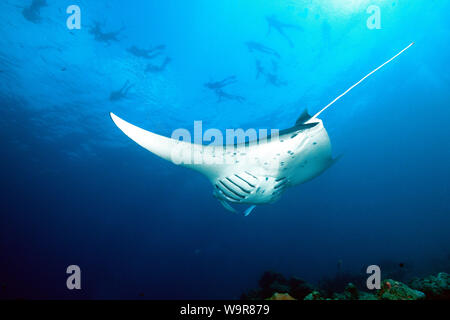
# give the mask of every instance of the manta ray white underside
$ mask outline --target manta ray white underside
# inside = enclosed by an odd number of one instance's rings
[[[225,146],[210,145],[206,146],[164,137],[137,127],[125,121],[111,112],[111,117],[114,122],[127,136],[138,144],[161,158],[197,171],[206,176],[214,186],[214,195],[228,211],[237,212],[230,204],[248,204],[252,205],[243,214],[249,215],[256,205],[270,203],[277,201],[286,188],[301,184],[318,176],[334,163],[332,156],[330,140],[322,121],[317,117],[325,110],[368,77],[387,64],[414,44],[410,45],[367,75],[326,106],[315,115],[311,116],[305,111],[300,117],[292,128],[281,131],[278,137],[261,140],[257,140],[237,145]],[[180,163],[180,154],[184,161]]]

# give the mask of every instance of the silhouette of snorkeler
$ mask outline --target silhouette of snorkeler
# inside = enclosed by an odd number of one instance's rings
[[[40,10],[42,8],[47,6],[48,5],[46,1],[47,0],[33,0],[30,6],[23,8],[22,13],[23,16],[29,21],[34,23],[38,23],[41,21]]]
[[[256,79],[259,79],[260,75],[265,75],[265,70],[261,64],[260,60],[256,59]]]
[[[146,72],[154,73],[158,73],[164,71],[167,66],[171,61],[171,58],[167,57],[165,59],[160,66],[149,64],[148,65],[145,71]]]
[[[217,102],[219,103],[223,101],[221,100],[234,100],[240,103],[241,103],[246,100],[245,99],[243,96],[229,94],[225,92],[220,88],[216,88],[218,89],[214,89],[214,91],[218,97],[218,98]]]
[[[110,97],[110,101],[114,101],[113,102],[121,100],[125,98],[126,98],[127,95],[129,91],[133,86],[134,85],[130,84],[129,80],[127,80],[121,89],[114,91],[111,92]]]
[[[144,58],[149,60],[154,58],[162,54],[164,49],[165,49],[165,45],[160,45],[150,49],[141,49],[135,46],[133,46],[127,49],[127,51],[137,57]]]
[[[220,89],[236,82],[236,76],[232,75],[234,76],[230,76],[220,81],[213,82],[213,81],[208,82],[204,84],[204,86],[212,90]]]
[[[94,35],[95,40],[99,42],[104,42],[108,44],[110,44],[110,42],[114,41],[118,42],[119,41],[118,36],[124,29],[124,27],[123,26],[120,30],[113,32],[103,32],[101,28],[101,24],[98,22],[94,22],[94,26],[91,27],[89,31],[90,34]]]
[[[275,15],[270,15],[272,16],[266,16],[266,18],[268,25],[269,29],[268,30],[267,35],[270,33],[272,28],[273,28],[285,38],[288,42],[291,47],[294,47],[294,45],[290,38],[288,37],[284,31],[285,28],[289,28],[293,29],[302,30],[302,28],[296,25],[283,23],[278,20]]]
[[[216,94],[218,98],[217,102],[221,102],[223,100],[234,100],[240,102],[246,101],[245,100],[245,98],[241,96],[235,95],[230,94],[223,91],[222,88],[223,88],[236,82],[236,76],[232,75],[232,76],[227,77],[222,80],[218,81],[211,81],[204,84],[205,87],[211,90]]]
[[[280,79],[279,78],[277,74],[278,66],[278,64],[274,61],[272,61],[272,67],[273,71],[271,72],[268,71],[264,68],[259,60],[256,60],[256,70],[257,68],[256,79],[257,79],[261,76],[259,75],[264,75],[266,78],[267,83],[269,83],[274,86],[279,87],[287,85],[287,82]]]
[[[280,58],[280,57],[279,53],[275,50],[263,45],[263,44],[256,42],[252,41],[248,41],[244,43],[247,47],[249,52],[258,51],[266,54],[273,55],[278,58]]]
[[[265,73],[267,82],[273,85],[274,86],[279,87],[287,85],[287,82],[279,79],[278,75],[274,73]]]

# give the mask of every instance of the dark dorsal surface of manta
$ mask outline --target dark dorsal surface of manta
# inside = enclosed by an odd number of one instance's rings
[[[368,77],[390,62],[414,44],[412,42],[409,46],[368,74],[335,99],[313,116],[309,115],[306,111],[301,114],[293,127],[280,131],[278,136],[236,145],[200,145],[161,136],[132,125],[111,113],[111,117],[115,124],[130,138],[138,144],[161,158],[202,173],[212,184],[214,189],[213,194],[228,211],[237,212],[230,204],[247,204],[251,205],[243,214],[248,215],[258,205],[276,202],[286,189],[306,182],[318,176],[330,167],[335,161],[332,156],[330,140],[322,121],[318,118],[320,114]]]

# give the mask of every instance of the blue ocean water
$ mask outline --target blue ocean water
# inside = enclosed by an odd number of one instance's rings
[[[0,134],[2,145],[0,163],[0,297],[14,298],[165,299],[210,299],[239,298],[241,293],[255,286],[264,270],[274,270],[288,276],[295,275],[313,283],[336,273],[337,264],[354,273],[383,261],[406,262],[417,275],[450,270],[450,141],[449,44],[450,24],[446,16],[450,9],[449,1],[364,0],[296,1],[224,0],[204,1],[45,0],[46,6],[30,7],[32,1],[4,0],[0,2]],[[288,190],[277,203],[258,207],[249,217],[229,213],[212,195],[212,185],[199,174],[161,160],[127,138],[109,118],[110,111],[145,129],[168,136],[178,127],[192,130],[194,121],[202,120],[204,128],[288,128],[306,107],[313,114],[369,72],[412,42],[416,45],[352,91],[321,116],[328,131],[335,156],[342,155],[340,161],[315,180]],[[225,88],[228,93],[244,97],[245,101],[226,100],[218,102],[216,94],[203,85],[209,81],[217,81],[235,75],[237,82]],[[66,267],[75,264],[82,269],[82,291],[66,290]],[[81,8],[81,30],[66,28],[66,8],[74,3]],[[284,84],[277,86],[256,75],[256,59],[275,73]],[[151,60],[131,54],[130,47],[147,48],[164,45],[161,55]],[[300,28],[286,28],[286,37],[273,29],[268,33],[267,15]],[[369,5],[380,7],[381,29],[368,29]],[[254,41],[276,50],[279,56],[247,50],[247,41]],[[116,100],[111,97],[128,82],[130,88]],[[149,71],[148,65],[165,67],[155,72]],[[114,37],[109,41],[100,41],[110,31]]]

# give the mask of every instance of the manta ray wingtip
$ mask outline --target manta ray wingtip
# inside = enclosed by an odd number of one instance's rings
[[[111,119],[112,119],[115,123],[117,119],[121,119],[112,112],[110,112],[109,115]]]
[[[124,124],[128,124],[128,123],[116,115],[112,112],[109,113],[111,119],[116,126],[125,133],[124,128]]]
[[[337,163],[343,156],[343,154],[341,154],[331,160],[330,167]]]

